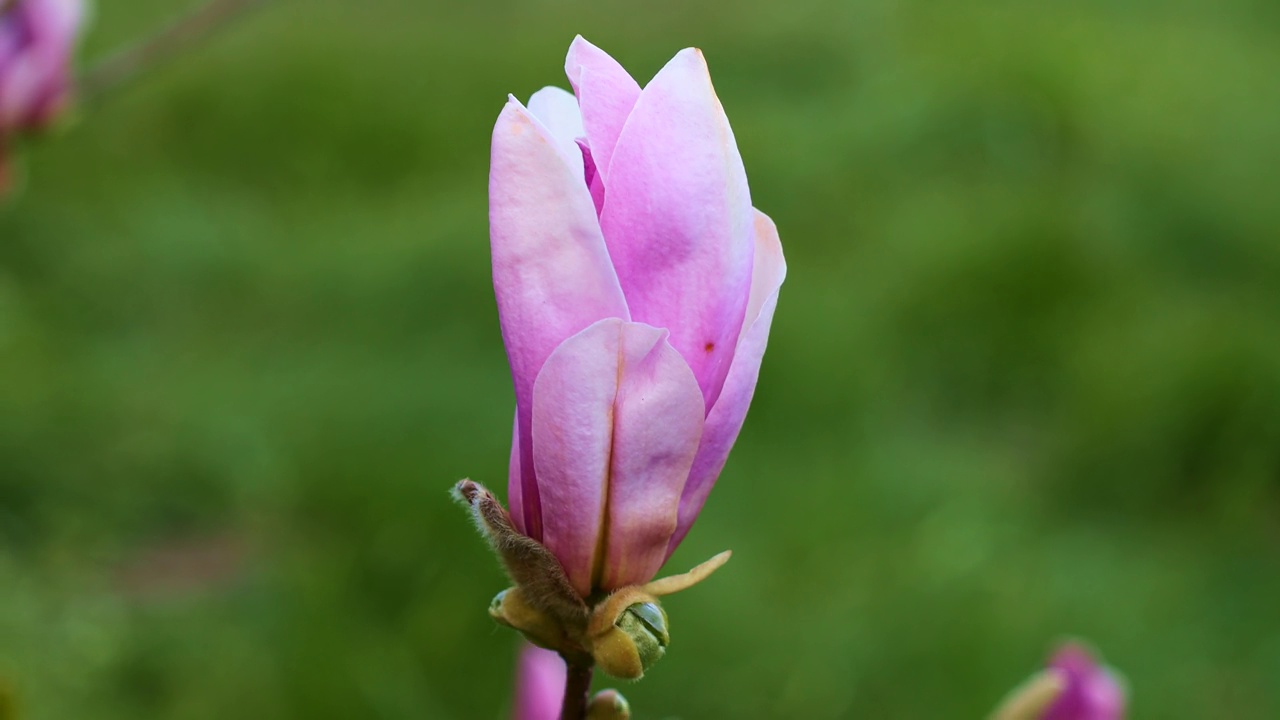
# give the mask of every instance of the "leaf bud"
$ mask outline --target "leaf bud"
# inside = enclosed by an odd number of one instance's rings
[[[520,588],[513,587],[496,594],[489,607],[489,614],[496,622],[519,631],[533,644],[546,649],[560,651],[566,648],[566,635],[564,630],[553,617],[536,609],[529,604]]]
[[[629,705],[625,698],[615,690],[609,689],[597,693],[592,699],[587,710],[587,720],[630,720],[631,716]]]
[[[591,649],[594,659],[605,673],[622,679],[637,680],[665,654],[665,650],[670,641],[666,615],[658,603],[654,601],[634,604],[626,608],[615,621],[613,626],[593,640]]]

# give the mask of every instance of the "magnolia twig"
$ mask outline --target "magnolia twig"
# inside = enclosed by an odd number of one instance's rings
[[[112,54],[89,69],[80,82],[80,93],[86,102],[96,102],[111,91],[133,80],[143,73],[209,36],[246,12],[266,4],[269,0],[209,0],[202,7],[177,20],[150,37]]]
[[[561,715],[561,720],[586,720],[589,698],[589,691],[592,679],[593,670],[590,665],[577,664],[566,659],[567,671]]]

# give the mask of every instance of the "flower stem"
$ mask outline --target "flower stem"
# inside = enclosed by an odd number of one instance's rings
[[[133,80],[144,72],[176,56],[185,49],[206,38],[249,10],[265,5],[268,0],[208,0],[204,5],[139,42],[115,52],[89,69],[80,82],[80,93],[87,102],[95,102],[119,87]]]
[[[591,664],[578,664],[566,658],[567,671],[561,716],[561,720],[585,720],[588,706],[590,685],[592,680],[593,670]]]

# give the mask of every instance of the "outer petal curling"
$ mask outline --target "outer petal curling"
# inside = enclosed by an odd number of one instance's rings
[[[590,147],[585,139],[579,139],[578,144],[581,151],[584,168],[584,179],[590,190],[596,208],[597,214],[602,210],[604,198],[604,190],[603,179],[591,153]]]
[[[598,226],[593,201],[580,173],[565,161],[556,141],[528,111],[512,98],[502,112],[494,129],[490,181],[490,229],[494,284],[501,326],[515,388],[520,445],[522,528],[531,538],[541,539],[538,487],[534,478],[531,426],[533,384],[545,360],[561,342],[603,317],[629,318],[627,307]]]
[[[641,93],[641,88],[620,64],[605,52],[578,35],[571,45],[566,58],[566,74],[577,96],[590,149],[595,159],[602,184],[607,182],[612,155],[625,123]]]
[[[667,556],[672,554],[691,528],[724,466],[744,422],[756,385],[780,288],[786,276],[786,265],[776,227],[772,220],[758,210],[755,214],[756,244],[752,282],[745,323],[733,362],[718,400],[707,417],[702,439],[681,499],[677,529],[668,547]]]
[[[644,89],[624,127],[610,162],[600,220],[612,259],[634,320],[672,329],[671,343],[689,363],[703,392],[706,411],[714,405],[729,369],[743,322],[750,286],[753,249],[752,211],[745,172],[728,121],[714,91],[701,52],[691,49],[679,52]]]
[[[704,429],[704,404],[695,376],[679,353],[667,342],[664,330],[659,341],[622,377],[615,406],[613,446],[609,492],[607,552],[600,587],[607,590],[651,581],[666,559],[666,548],[676,529],[681,499]],[[645,352],[651,336],[635,333],[624,341],[626,354]]]
[[[641,324],[606,318],[567,340],[548,358],[535,384],[532,421],[534,462],[542,506],[543,543],[560,561],[573,586],[584,598],[596,590],[649,580],[665,558],[665,548],[676,525],[679,500],[702,431],[701,397],[689,367],[666,341],[666,331]]]

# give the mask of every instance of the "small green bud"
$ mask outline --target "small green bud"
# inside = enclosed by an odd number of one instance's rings
[[[597,693],[592,699],[588,707],[586,716],[587,720],[630,720],[631,715],[629,705],[624,697],[615,690],[609,689]]]
[[[603,671],[614,677],[633,680],[640,679],[647,670],[663,656],[670,641],[666,614],[656,602],[646,602],[629,606],[617,619],[614,626],[593,642],[592,655]]]

